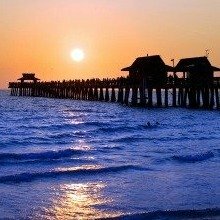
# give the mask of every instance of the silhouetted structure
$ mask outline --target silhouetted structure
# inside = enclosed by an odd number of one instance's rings
[[[122,69],[121,71],[129,71],[129,76],[133,79],[144,81],[145,84],[149,86],[159,86],[163,85],[167,83],[167,72],[173,71],[173,67],[166,65],[159,55],[155,55],[153,56],[139,57],[133,62],[131,66]]]
[[[133,83],[132,88],[132,105],[137,105],[146,106],[144,105],[152,106],[152,94],[153,88],[156,88],[157,100],[157,105],[160,106],[162,105],[161,94],[161,88],[167,84],[167,75],[168,71],[173,71],[173,67],[166,65],[159,55],[156,55],[152,56],[140,57],[135,60],[131,66],[122,69],[122,71],[129,71],[129,77]],[[139,89],[140,97],[140,102],[139,104],[137,100],[138,98],[138,91]],[[147,97],[146,94],[146,88],[147,90]],[[145,101],[148,100],[147,102]]]
[[[220,71],[220,69],[216,67],[212,66],[207,57],[192,57],[194,58],[189,58],[181,59],[175,68],[175,72],[183,72],[183,78],[189,79],[188,80],[188,82],[193,86],[199,86],[212,85],[213,83],[214,75],[214,71]]]
[[[175,68],[169,66],[164,63],[160,56],[156,55],[157,56],[150,56],[137,58],[131,66],[126,68],[123,68],[122,71],[129,71],[129,77],[119,77],[116,79],[96,79],[80,80],[40,82],[33,73],[23,73],[23,77],[17,80],[22,82],[10,82],[9,87],[13,96],[25,96],[55,98],[65,98],[79,100],[101,101],[110,102],[117,102],[122,104],[134,106],[161,107],[175,106],[197,108],[203,107],[204,108],[213,109],[214,105],[218,110],[220,106],[219,100],[220,78],[212,76],[214,71],[219,71],[220,69],[212,66],[211,65],[206,57],[189,58],[180,60],[180,61]],[[174,73],[174,77],[167,77],[167,73],[168,71],[184,72],[184,78],[177,78]],[[156,95],[154,99],[154,94]]]
[[[20,83],[24,83],[26,81],[31,81],[35,83],[37,83],[37,81],[41,80],[37,78],[36,78],[34,73],[23,73],[21,78],[17,79],[20,81],[22,82]]]

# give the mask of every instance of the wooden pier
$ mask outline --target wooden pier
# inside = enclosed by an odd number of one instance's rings
[[[96,101],[115,102],[131,106],[154,107],[167,107],[171,106],[176,107],[184,107],[213,109],[214,107],[219,109],[220,78],[216,78],[212,86],[206,87],[192,87],[187,81],[179,80],[179,83],[170,82],[162,87],[148,87],[143,90],[139,85],[129,78],[121,78],[114,79],[107,79],[101,80],[97,79],[85,80],[78,80],[58,82],[22,82],[24,83],[16,82],[9,83],[9,87],[11,90],[11,96],[26,96],[39,97],[67,99],[84,100]],[[154,94],[155,98],[152,98]]]
[[[219,109],[220,104],[219,100],[220,84],[220,77],[203,78],[195,83],[195,78],[186,77],[180,78],[175,77],[175,68],[169,67],[162,62],[158,56],[145,57],[135,61],[130,67],[122,69],[122,71],[129,71],[129,77],[120,77],[116,79],[101,79],[79,80],[42,82],[37,79],[34,74],[25,73],[22,78],[18,79],[21,82],[10,82],[9,86],[12,96],[23,96],[40,97],[66,99],[112,102],[117,102],[125,105],[147,107],[180,107],[212,109]],[[150,61],[152,67],[152,59],[157,67],[156,70],[161,70],[160,74],[156,78],[152,77],[155,73],[155,69],[150,69],[148,65],[148,78],[134,65],[144,62],[145,67],[150,59]],[[173,69],[174,76],[167,76],[167,72]],[[189,73],[191,71],[183,69],[185,76],[185,71]],[[161,68],[157,69],[160,64]]]

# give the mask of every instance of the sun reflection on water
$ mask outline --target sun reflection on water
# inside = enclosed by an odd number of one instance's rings
[[[97,170],[103,168],[102,166],[98,165],[91,165],[87,164],[87,165],[76,166],[72,167],[64,167],[64,168],[62,167],[54,169],[57,171],[64,171],[62,172],[71,171],[82,171],[80,170],[84,171]]]
[[[83,119],[85,115],[83,112],[83,114],[79,112],[69,111],[63,111],[63,114],[65,118],[65,121],[69,124],[76,125],[85,123],[84,122],[84,120]]]
[[[112,212],[101,209],[101,205],[102,206],[113,201],[109,198],[105,198],[102,194],[102,190],[107,186],[102,182],[94,182],[92,183],[82,183],[64,184],[60,186],[58,190],[60,193],[57,194],[58,197],[53,201],[52,207],[48,211],[47,216],[53,217],[54,219],[66,220],[71,219],[90,219],[110,217],[118,215],[119,213]]]
[[[75,145],[73,149],[76,150],[78,150],[85,151],[85,152],[93,149],[94,148],[86,144],[83,140],[79,140],[78,143],[78,144],[76,147]]]

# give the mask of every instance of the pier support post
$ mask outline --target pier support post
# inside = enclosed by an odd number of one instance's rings
[[[173,107],[176,107],[176,88],[177,87],[173,86]]]
[[[104,100],[103,87],[100,87],[100,90],[99,101],[103,101]]]
[[[125,95],[124,100],[124,104],[127,105],[129,104],[129,99],[130,87],[127,86],[125,89]]]
[[[196,108],[197,107],[196,96],[196,90],[193,86],[191,89],[190,87],[189,96],[189,106],[192,108]]]
[[[123,103],[123,88],[121,87],[119,87],[118,92],[118,97],[117,102],[122,103]]]
[[[157,106],[160,107],[162,106],[162,101],[161,92],[161,88],[156,88],[157,104]]]
[[[203,88],[202,93],[203,104],[203,108],[209,108],[209,90],[206,86],[206,88]]]
[[[150,86],[148,89],[148,101],[147,105],[148,107],[152,107],[153,105],[153,90]]]
[[[213,109],[214,105],[214,89],[212,86],[210,89],[210,101],[209,108],[212,109]]]
[[[111,101],[111,102],[115,102],[116,101],[115,88],[113,86],[112,88]]]
[[[33,85],[31,91],[31,95],[33,98],[36,94],[35,90],[36,90],[35,86],[36,88],[35,84],[34,87]]]
[[[88,100],[92,101],[94,97],[93,94],[93,89],[94,88],[90,87],[88,93]]]
[[[109,100],[109,89],[110,88],[106,87],[105,96],[105,101],[108,102]]]
[[[145,91],[145,87],[140,87],[139,91],[140,93],[140,105],[144,107],[145,105],[146,107],[146,98]]]
[[[89,92],[88,89],[90,88],[86,87],[85,90],[85,100],[88,100],[88,96]]]
[[[197,88],[196,91],[196,99],[197,107],[200,107],[201,106],[200,99],[200,90],[201,92],[200,88]]]
[[[132,86],[132,106],[137,106],[137,93],[138,89],[135,85],[133,88]]]
[[[94,100],[97,101],[98,99],[98,88],[96,86],[94,89]]]
[[[81,100],[85,100],[85,88],[81,86],[80,87],[80,98]]]
[[[164,90],[165,94],[165,107],[168,107],[168,88],[165,87],[165,92]]]
[[[183,90],[182,86],[180,86],[178,92],[178,106],[182,106],[183,100]]]
[[[220,107],[219,98],[218,87],[216,87],[215,90],[216,106],[216,108],[219,109]]]
[[[72,99],[74,99],[75,101],[76,97],[75,94],[76,96],[76,90],[75,85],[72,89]],[[57,94],[57,89],[56,92]],[[57,96],[57,95],[56,94],[56,96]]]
[[[20,86],[19,91],[19,96],[22,96],[22,88]]]
[[[187,99],[189,95],[189,89],[187,86],[185,89],[183,102],[182,106],[185,107],[187,106]]]

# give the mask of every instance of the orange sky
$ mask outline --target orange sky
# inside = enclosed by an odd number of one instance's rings
[[[205,56],[205,49],[210,49],[210,60],[214,66],[220,66],[220,0],[114,0],[0,0],[0,34],[1,38],[0,45],[0,88],[7,88],[7,83],[20,77],[22,72],[35,72],[40,80],[57,80],[81,78],[126,76],[120,69],[132,63],[137,56],[160,54],[166,63],[170,65],[173,57],[176,63],[182,57]],[[85,52],[85,61],[78,63],[74,62],[70,56],[70,51],[76,47],[82,48]]]

